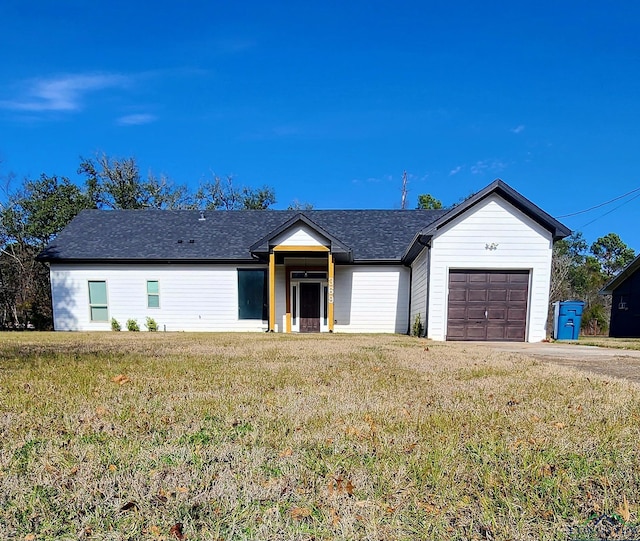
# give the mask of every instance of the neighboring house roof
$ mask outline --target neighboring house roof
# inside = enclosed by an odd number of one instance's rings
[[[250,247],[266,242],[285,227],[287,223],[301,221],[313,227],[343,250],[350,250],[350,259],[354,261],[399,261],[416,233],[442,216],[447,211],[437,210],[335,210],[285,211],[270,210],[246,211],[206,211],[204,220],[200,220],[200,211],[178,210],[84,210],[39,255],[40,260],[53,262],[80,261],[247,261],[254,259]]]
[[[403,260],[410,263],[430,240],[437,231],[472,207],[494,194],[498,195],[551,233],[554,242],[571,235],[571,230],[498,178],[482,190],[472,195],[459,204],[455,206],[422,229],[414,238],[404,255]]]
[[[640,268],[640,255],[639,255],[613,278],[601,289],[599,293],[604,295],[611,294],[620,286]]]

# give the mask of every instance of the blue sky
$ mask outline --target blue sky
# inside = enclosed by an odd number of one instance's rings
[[[592,207],[640,187],[639,163],[640,135],[640,3],[580,1],[411,2],[395,1],[218,2],[210,1],[40,1],[4,0],[0,5],[0,174],[34,178],[45,172],[77,180],[78,159],[104,152],[111,157],[135,157],[144,175],[150,170],[194,187],[214,174],[233,175],[239,184],[274,186],[280,208],[285,208],[295,199],[312,203],[317,208],[400,208],[402,170],[409,172],[409,202],[413,208],[419,193],[430,193],[451,205],[500,177],[555,217]],[[613,231],[640,252],[640,191],[594,211],[561,219],[569,228],[581,230],[589,241]]]

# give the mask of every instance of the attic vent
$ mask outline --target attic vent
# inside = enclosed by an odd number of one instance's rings
[[[199,221],[205,221],[206,219],[203,209],[202,211],[201,209],[200,214]]]

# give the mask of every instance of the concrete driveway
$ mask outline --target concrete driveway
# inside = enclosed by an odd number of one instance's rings
[[[640,350],[628,350],[590,346],[585,346],[555,343],[479,342],[476,344],[496,350],[501,351],[517,353],[555,364],[574,368],[585,371],[629,380],[640,384]]]

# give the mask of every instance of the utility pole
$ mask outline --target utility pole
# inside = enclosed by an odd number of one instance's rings
[[[403,211],[406,207],[406,199],[408,190],[407,189],[407,174],[406,170],[404,171],[403,172],[402,189],[401,204],[401,208]]]

